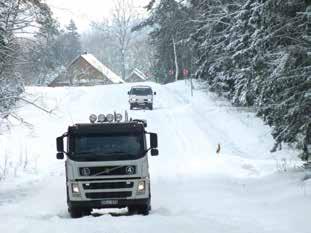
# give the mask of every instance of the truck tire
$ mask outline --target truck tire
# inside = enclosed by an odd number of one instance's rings
[[[133,108],[133,105],[131,103],[130,105],[130,110],[134,109]]]
[[[150,110],[153,110],[153,104],[150,104],[149,107]]]
[[[145,215],[145,216],[150,214],[149,213],[149,212],[151,208],[150,205],[142,205],[144,206],[139,206],[138,209],[138,214]]]
[[[133,215],[137,214],[144,215],[149,215],[149,211],[151,210],[151,206],[148,204],[144,204],[146,205],[132,206],[128,206],[128,209],[129,215]]]
[[[71,218],[79,218],[83,217],[83,210],[79,208],[68,208],[68,212],[69,212]]]
[[[128,213],[129,215],[133,215],[136,214],[137,211],[136,210],[135,206],[128,206]]]

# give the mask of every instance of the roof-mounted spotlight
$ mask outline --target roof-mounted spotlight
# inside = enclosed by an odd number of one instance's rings
[[[102,123],[106,121],[106,116],[103,114],[99,114],[98,117],[98,122]]]
[[[146,126],[147,128],[147,121],[146,120],[138,119],[133,119],[132,121],[143,124],[145,128]]]
[[[118,113],[115,115],[115,121],[117,122],[121,122],[123,117],[122,118],[122,114]]]
[[[106,120],[109,122],[113,122],[114,119],[114,115],[112,114],[107,114],[106,116]]]
[[[97,119],[97,116],[95,114],[91,114],[89,117],[89,119],[91,123],[95,123]]]

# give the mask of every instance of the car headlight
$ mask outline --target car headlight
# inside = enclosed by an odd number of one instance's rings
[[[145,181],[139,181],[138,185],[137,190],[139,193],[144,193],[145,191]]]
[[[80,191],[78,183],[72,183],[72,193],[76,194],[80,194]]]

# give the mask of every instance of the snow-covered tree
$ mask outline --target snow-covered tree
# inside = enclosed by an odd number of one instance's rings
[[[0,0],[0,112],[7,111],[13,104],[16,100],[16,98],[23,90],[23,84],[20,73],[16,71],[16,64],[26,61],[20,59],[20,54],[21,48],[19,45],[19,41],[23,34],[27,33],[27,28],[34,26],[36,15],[41,13],[48,9],[48,6],[39,0],[25,0],[21,1],[17,0]]]
[[[146,73],[150,73],[151,67],[151,58],[154,50],[148,37],[148,29],[146,29],[136,32],[131,31],[132,27],[137,24],[140,20],[132,1],[126,0],[115,1],[112,19],[105,19],[101,21],[92,23],[91,27],[92,30],[82,35],[83,47],[89,52],[93,54],[102,62],[114,71],[124,78],[135,68],[138,68]]]
[[[66,66],[76,57],[81,54],[81,50],[80,37],[74,22],[72,20],[65,30],[60,29],[59,23],[52,17],[52,12],[48,9],[46,13],[38,17],[37,22],[39,23],[40,27],[34,36],[35,40],[26,44],[27,52],[27,63],[18,68],[23,71],[23,77],[27,84],[42,85],[46,85],[56,78],[60,74],[65,71]]]
[[[72,20],[70,20],[70,22],[66,29],[64,41],[66,43],[64,46],[64,53],[66,56],[66,60],[69,62],[73,60],[76,57],[81,54],[81,50],[80,36],[78,32],[77,33],[77,28],[74,21]]]
[[[190,8],[186,5],[174,0],[162,0],[157,3],[156,1],[152,1],[148,4],[147,8],[151,15],[145,20],[134,28],[135,31],[147,26],[152,28],[150,34],[151,42],[155,49],[153,69],[154,76],[158,78],[160,82],[169,82],[181,78],[183,68],[191,69],[193,64],[194,56],[189,45],[187,40],[186,40],[191,33],[193,28],[191,26],[192,13]]]
[[[310,1],[292,0],[283,1],[279,0],[241,0],[237,1],[225,0],[221,1],[213,0],[196,0],[191,3],[196,12],[196,17],[193,21],[196,32],[190,35],[194,45],[194,49],[199,56],[196,77],[207,80],[211,89],[227,97],[236,105],[253,106],[258,107],[258,113],[273,129],[273,135],[276,141],[273,152],[284,142],[297,144],[303,151],[302,156],[306,160],[310,155],[310,143],[311,139],[310,130],[311,119],[310,96],[311,89],[310,78],[310,15]]]

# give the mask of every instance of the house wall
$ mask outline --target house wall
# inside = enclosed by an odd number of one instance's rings
[[[86,85],[105,84],[109,84],[113,83],[100,72],[92,66],[86,61],[81,57],[79,57],[68,69],[67,73],[67,77],[71,84],[74,85]]]
[[[85,86],[101,84],[104,85],[108,84],[112,84],[112,81],[110,80],[104,75],[91,65],[84,59],[82,57],[78,57],[67,69],[66,73],[61,75],[54,80],[54,81],[49,84],[50,87],[65,86],[76,85],[74,86],[87,85]]]

